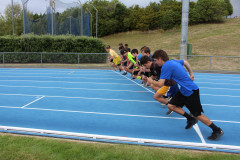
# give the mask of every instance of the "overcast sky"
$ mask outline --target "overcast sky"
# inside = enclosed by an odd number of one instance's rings
[[[28,5],[28,9],[33,12],[36,13],[41,13],[46,10],[46,6],[49,4],[49,0],[29,0]],[[151,2],[159,2],[159,0],[118,0],[127,6],[128,7],[132,6],[137,4],[141,6],[145,6],[149,4]],[[4,12],[5,7],[9,4],[11,4],[11,0],[0,0],[0,13],[3,14]],[[65,3],[77,2],[79,0],[60,0]],[[22,4],[22,0],[13,0],[13,2],[17,3]],[[89,0],[81,0],[82,3],[84,3]],[[27,0],[23,0],[25,1]]]

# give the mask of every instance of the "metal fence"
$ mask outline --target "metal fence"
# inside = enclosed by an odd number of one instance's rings
[[[86,63],[102,63],[102,64],[106,63],[106,58],[108,54],[109,53],[51,53],[31,52],[0,52],[0,62],[5,66],[9,64],[13,65],[16,64],[39,64],[43,65],[48,64],[59,64],[57,65],[66,64],[76,64],[80,65]],[[199,55],[188,55],[187,58],[193,70],[198,71],[208,71],[212,72],[216,71],[231,72],[235,72],[240,73],[240,56],[219,56]],[[173,55],[169,54],[170,59],[180,59],[180,55]]]

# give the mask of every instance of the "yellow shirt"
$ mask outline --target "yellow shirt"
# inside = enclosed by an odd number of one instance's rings
[[[115,50],[110,49],[109,53],[112,57],[117,58],[120,56],[114,51]]]

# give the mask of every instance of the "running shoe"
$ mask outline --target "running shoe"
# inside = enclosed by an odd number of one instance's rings
[[[208,140],[210,140],[214,141],[219,139],[224,133],[225,132],[221,129],[218,131],[213,131],[212,135],[208,137]]]
[[[189,129],[193,127],[193,125],[194,125],[199,121],[195,118],[190,119],[192,120],[187,120],[187,124],[185,128],[185,129]]]

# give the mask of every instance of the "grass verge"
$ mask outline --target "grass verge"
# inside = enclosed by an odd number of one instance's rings
[[[171,160],[175,159],[180,160],[196,159],[201,160],[224,160],[228,159],[235,160],[240,159],[240,154],[232,154],[215,152],[201,151],[195,151],[179,149],[172,149],[152,147],[148,147],[132,145],[118,144],[95,143],[91,143],[80,141],[66,140],[50,138],[31,137],[5,134],[0,134],[0,160],[21,160],[25,159],[32,160],[45,160],[49,159],[54,160],[63,160],[67,159],[76,160],[83,159],[90,160],[104,160],[108,159],[125,160],[129,159],[134,160],[143,160],[158,159]]]

